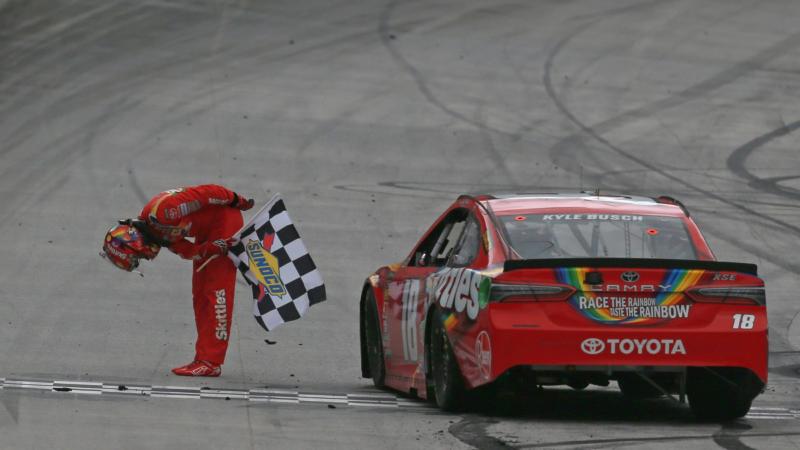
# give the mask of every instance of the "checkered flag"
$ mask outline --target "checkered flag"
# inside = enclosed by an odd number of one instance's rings
[[[228,255],[237,266],[252,289],[254,300],[254,314],[257,322],[268,331],[272,330],[283,323],[299,319],[307,311],[309,307],[326,299],[325,287],[319,271],[310,256],[287,212],[283,201],[277,193],[236,236],[240,241],[229,249]]]

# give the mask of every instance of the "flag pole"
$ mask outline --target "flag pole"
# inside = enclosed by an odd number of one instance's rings
[[[198,273],[204,269],[210,262],[216,258],[217,258],[218,255],[212,255],[211,257],[207,259],[204,263],[197,268],[195,272]]]

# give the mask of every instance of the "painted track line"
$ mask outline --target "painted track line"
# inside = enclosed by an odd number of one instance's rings
[[[263,402],[283,404],[300,404],[336,406],[420,409],[434,410],[433,406],[425,402],[403,398],[391,393],[344,393],[304,392],[292,390],[260,388],[248,389],[235,389],[187,386],[166,386],[134,384],[123,384],[88,381],[26,379],[20,378],[0,378],[0,391],[32,391],[59,394],[90,395],[184,399],[210,399],[237,400],[251,402]]]
[[[184,399],[236,400],[259,403],[294,404],[380,408],[436,410],[429,402],[399,396],[389,392],[342,393],[306,392],[292,390],[263,388],[245,389],[237,389],[185,386],[154,386],[138,384],[125,384],[72,380],[49,380],[14,378],[0,378],[0,396],[5,391],[32,391],[44,393],[103,396],[142,397]],[[744,418],[756,420],[800,420],[800,410],[781,407],[754,406]]]

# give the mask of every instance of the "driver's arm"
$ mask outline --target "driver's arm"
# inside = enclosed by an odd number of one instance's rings
[[[215,255],[224,255],[227,251],[227,246],[226,241],[222,240],[211,241],[200,244],[196,244],[184,238],[182,238],[171,244],[168,248],[182,258],[189,260],[203,260]]]

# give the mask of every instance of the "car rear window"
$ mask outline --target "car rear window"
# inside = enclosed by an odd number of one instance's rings
[[[676,217],[597,213],[580,214],[524,214],[500,216],[500,221],[504,227],[512,248],[524,259],[575,258],[595,257],[630,258],[696,259],[696,253],[683,221]]]

